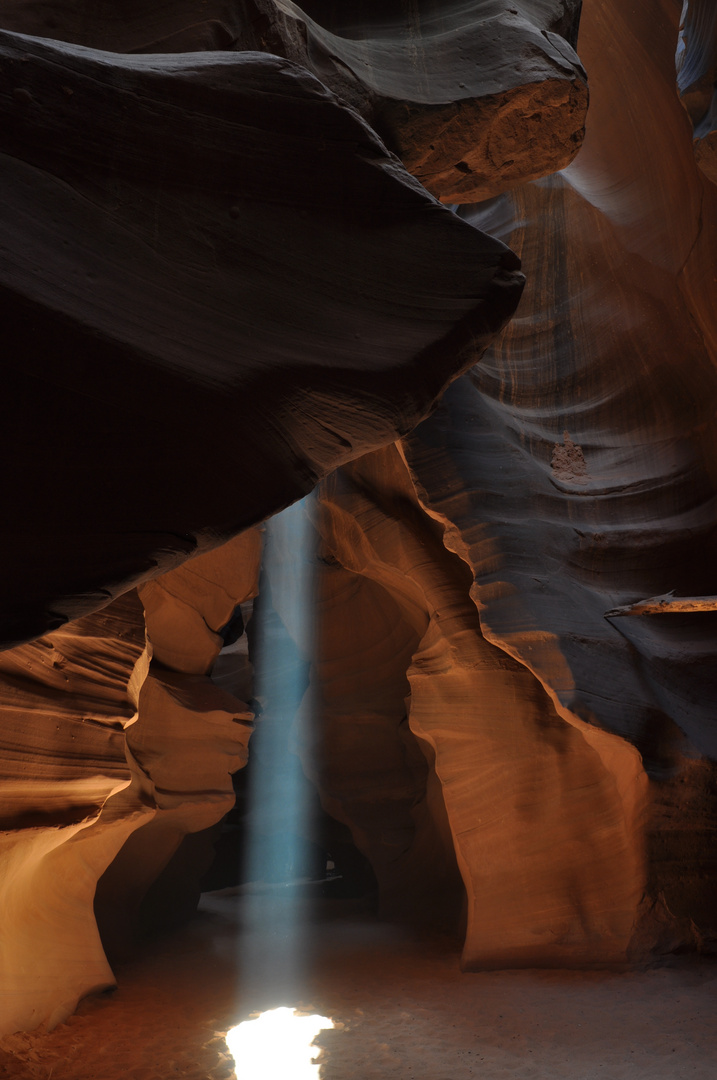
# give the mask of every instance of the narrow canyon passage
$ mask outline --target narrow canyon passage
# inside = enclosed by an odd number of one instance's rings
[[[714,1077],[717,929],[717,50],[714,0],[158,0],[3,0],[0,9],[0,301],[6,396],[0,574],[0,1080],[231,1080],[225,1035],[237,1024],[282,1006],[333,1019],[319,1037],[321,1080],[598,1080],[685,1080]],[[243,1059],[237,1080],[275,1080],[260,1061],[256,1077]]]

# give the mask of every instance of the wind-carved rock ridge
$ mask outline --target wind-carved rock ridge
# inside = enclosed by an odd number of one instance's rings
[[[191,906],[202,867],[202,849],[183,840],[219,820],[234,801],[229,774],[244,762],[251,713],[206,678],[222,642],[217,632],[253,589],[259,559],[247,526],[291,502],[334,466],[409,429],[510,316],[524,284],[514,254],[442,209],[399,164],[362,120],[308,73],[284,58],[230,53],[129,57],[2,31],[0,35],[0,110],[3,118],[1,299],[6,340],[24,359],[7,383],[14,403],[3,432],[16,467],[7,481],[3,559],[14,571],[3,580],[4,642],[44,635],[3,654],[13,706],[3,711],[4,747],[23,775],[7,792],[12,811],[2,843],[12,872],[5,880],[3,979],[13,1006],[2,1015],[3,1030],[61,1021],[82,995],[113,982],[91,906],[112,954],[121,952],[136,925]],[[131,630],[106,634],[101,649],[93,620],[114,620],[129,602]],[[40,929],[26,911],[29,895],[45,895]],[[36,740],[17,719],[40,717]],[[140,583],[143,607],[120,596]],[[48,937],[42,966],[32,967],[42,934]],[[63,643],[78,643],[72,670]],[[43,676],[29,680],[26,653]]]
[[[423,185],[444,203],[476,202],[567,165],[581,146],[588,98],[586,76],[575,50],[581,6],[580,0],[512,0],[457,0],[437,5],[428,0],[406,5],[397,0],[380,3],[364,0],[340,5],[308,0],[301,6],[289,0],[211,0],[198,12],[194,3],[129,5],[121,21],[107,9],[85,0],[68,12],[59,0],[44,5],[44,19],[20,0],[10,0],[2,18],[7,29],[64,39],[91,47],[141,53],[171,53],[222,50],[269,52],[288,58],[314,74],[366,119]]]
[[[159,908],[162,920],[182,918],[196,906],[199,879],[212,857],[211,843],[198,843],[182,858],[183,840],[218,823],[234,804],[231,773],[245,763],[252,715],[247,705],[211,683],[207,674],[224,642],[218,632],[230,619],[238,603],[256,594],[261,539],[252,530],[146,586],[141,598],[132,590],[102,610],[29,644],[0,653],[3,773],[0,845],[2,857],[0,972],[4,1006],[0,1020],[3,1032],[63,1022],[83,996],[116,984],[104,950],[120,957],[130,949],[139,926],[152,923]],[[181,889],[172,878],[178,861],[183,877]]]
[[[523,285],[515,255],[437,204],[386,150],[372,131],[309,73],[278,57],[233,53],[130,57],[0,32],[0,109],[3,125],[3,245],[0,284],[5,335],[24,356],[23,369],[13,374],[14,409],[3,433],[17,466],[8,485],[3,557],[16,571],[3,585],[4,642],[30,637],[107,601],[118,592],[247,527],[295,500],[336,465],[406,431],[428,412],[444,386],[471,362],[476,343],[486,344],[514,310]],[[49,441],[58,432],[50,457],[35,433],[40,423]],[[234,499],[226,500],[224,475],[234,477]],[[42,525],[49,513],[53,535]]]
[[[447,916],[456,895],[454,853],[468,900],[463,962],[466,968],[625,964],[644,884],[642,826],[647,784],[636,749],[571,715],[522,660],[482,633],[466,567],[445,542],[444,524],[424,511],[398,447],[368,455],[321,484],[318,494],[317,526],[325,549],[344,569],[339,613],[330,600],[339,571],[324,561],[318,569],[324,626],[317,648],[311,706],[321,745],[305,748],[306,762],[328,809],[343,815],[377,871],[381,899],[388,910],[400,910],[418,890],[434,917]],[[359,609],[381,643],[380,628],[391,627],[390,641],[411,641],[412,655],[394,647],[373,661],[372,670],[390,671],[397,686],[407,677],[411,694],[380,715],[365,688],[366,708],[384,739],[406,740],[400,726],[404,716],[430,767],[423,791],[412,796],[412,820],[402,821],[401,843],[393,848],[383,839],[399,821],[397,795],[409,778],[395,765],[384,814],[377,821],[360,795],[372,781],[361,710],[352,709],[361,675],[348,647]],[[331,745],[338,742],[349,751],[332,756]],[[339,675],[338,655],[343,659],[346,675]]]
[[[622,797],[636,809],[624,822],[646,819],[632,834],[650,911],[637,906],[626,956],[633,959],[653,949],[714,946],[717,867],[710,853],[717,817],[715,790],[714,658],[716,648],[714,546],[716,519],[714,404],[717,395],[714,278],[715,191],[693,163],[688,131],[674,89],[674,50],[679,12],[666,3],[664,20],[655,24],[646,4],[627,10],[615,5],[584,5],[581,52],[591,73],[591,106],[584,149],[567,172],[518,190],[476,211],[476,219],[518,250],[529,276],[520,314],[480,365],[450,387],[435,412],[401,443],[422,506],[444,526],[446,545],[465,560],[475,577],[471,590],[485,636],[535,674],[564,718],[599,742]],[[642,117],[660,101],[659,122],[635,125],[627,115],[615,120],[619,101],[630,98]],[[686,598],[683,612],[663,614],[669,605],[644,609],[644,599],[669,593]],[[649,42],[652,62],[637,74],[630,63],[630,41]],[[605,619],[615,609],[644,613],[636,618]],[[642,768],[621,773],[636,748]]]

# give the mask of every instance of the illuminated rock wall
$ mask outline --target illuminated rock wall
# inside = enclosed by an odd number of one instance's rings
[[[714,942],[717,892],[715,770],[716,537],[715,352],[715,189],[694,165],[689,121],[676,92],[675,65],[679,4],[657,9],[585,5],[579,46],[592,83],[584,148],[568,170],[461,213],[509,243],[521,256],[529,282],[517,316],[479,365],[449,387],[435,412],[399,444],[408,475],[397,481],[398,463],[365,458],[320,487],[330,526],[323,526],[330,552],[351,571],[381,582],[387,593],[384,618],[397,602],[421,642],[407,671],[412,693],[405,711],[414,734],[431,747],[469,903],[464,962],[470,966],[616,961]],[[447,601],[424,584],[439,570],[434,535],[467,567],[444,570],[460,599],[473,598],[473,624],[457,648]],[[613,608],[669,592],[708,599],[703,612],[605,618]],[[637,72],[629,50],[636,39],[646,43],[650,59]],[[401,599],[419,566],[423,596]],[[404,521],[411,521],[413,557],[406,562]]]
[[[217,632],[229,621],[238,603],[256,594],[261,538],[251,529],[224,546],[162,576],[161,580],[125,594],[106,608],[36,640],[0,654],[0,692],[2,703],[2,861],[0,953],[4,1029],[13,1030],[64,1020],[85,993],[115,985],[95,921],[95,910],[107,946],[117,953],[131,942],[144,896],[187,836],[219,822],[235,801],[230,774],[245,763],[252,716],[246,704],[213,685],[207,674],[223,643]],[[185,892],[196,904],[196,884],[204,866],[188,879]],[[176,906],[187,911],[182,891],[173,898]]]
[[[466,565],[450,549],[450,532],[422,510],[404,462],[396,447],[362,459],[321,486],[319,525],[328,551],[348,569],[374,585],[374,627],[391,626],[392,634],[374,635],[374,649],[383,651],[380,662],[372,656],[369,671],[381,671],[390,663],[407,677],[406,699],[395,703],[391,720],[397,746],[404,717],[430,765],[431,783],[424,779],[421,793],[408,792],[413,825],[394,838],[388,824],[398,825],[398,777],[382,789],[393,810],[362,805],[352,810],[365,851],[375,866],[387,862],[391,880],[378,882],[390,893],[389,910],[396,907],[395,895],[410,897],[437,889],[447,899],[454,853],[467,892],[468,922],[464,954],[466,967],[567,966],[624,961],[644,887],[642,821],[647,784],[637,751],[629,744],[589,725],[556,702],[553,687],[541,685],[529,668],[484,636]],[[341,807],[344,784],[336,774],[342,769],[352,771],[353,787],[366,791],[376,767],[348,744],[364,745],[361,712],[351,724],[354,688],[338,675],[349,665],[319,660],[315,667],[321,730],[320,749],[309,757],[319,762],[317,781]],[[341,624],[350,628],[359,622],[347,583],[340,598]],[[549,633],[534,631],[527,637],[536,651],[550,647]],[[341,639],[328,611],[325,637],[333,652]],[[408,665],[394,645],[402,631],[412,656]],[[341,740],[345,753],[331,754],[332,738]],[[404,784],[409,778],[410,756],[403,751]],[[553,674],[565,675],[566,664],[557,656]],[[364,696],[376,687],[363,676]],[[336,707],[337,687],[343,689],[343,706]],[[370,614],[363,615],[364,634]],[[334,569],[321,572],[334,579]]]

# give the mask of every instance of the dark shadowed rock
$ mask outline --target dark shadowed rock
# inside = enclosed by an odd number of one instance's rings
[[[414,175],[444,203],[478,202],[525,180],[536,178],[569,163],[582,142],[587,101],[586,75],[574,50],[581,4],[569,0],[505,3],[501,0],[454,0],[448,4],[425,0],[413,4],[367,1],[339,5],[320,0],[308,0],[301,6],[287,0],[254,0],[261,15],[259,40],[243,34],[238,41],[285,54],[308,68],[365,116]]]
[[[349,3],[309,0],[299,6],[290,0],[207,0],[199,10],[195,0],[181,0],[171,5],[154,0],[125,2],[120,17],[114,4],[80,0],[69,11],[63,0],[49,0],[39,8],[20,0],[7,0],[0,17],[5,28],[115,51],[168,53],[227,49],[269,52],[292,60],[309,70],[364,116],[415,176],[444,203],[476,202],[562,167],[573,158],[582,141],[588,96],[585,73],[575,51],[581,4],[579,0],[425,0],[408,4],[398,0],[359,0]]]
[[[522,287],[516,256],[439,206],[385,149],[370,129],[311,75],[282,58],[227,53],[127,57],[5,33],[0,36],[0,112],[3,128],[0,299],[5,349],[20,359],[5,386],[11,406],[3,432],[6,458],[16,462],[5,489],[4,565],[14,568],[3,584],[4,641],[35,635],[106,601],[119,590],[245,528],[300,496],[334,466],[411,428],[514,310]]]

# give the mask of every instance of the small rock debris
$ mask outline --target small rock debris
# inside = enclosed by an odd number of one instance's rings
[[[551,461],[551,466],[554,477],[564,483],[581,484],[586,484],[589,479],[586,461],[581,447],[573,442],[567,429],[563,435],[563,444],[555,443]]]

